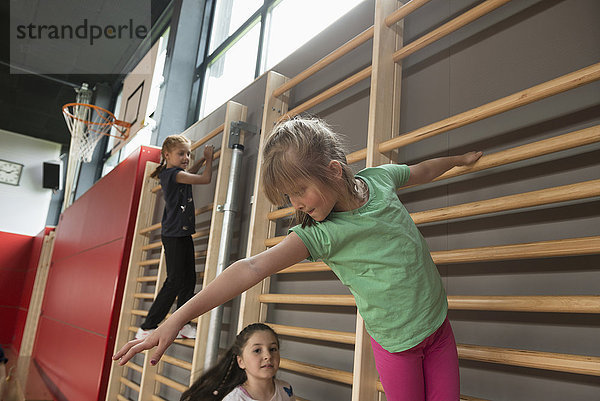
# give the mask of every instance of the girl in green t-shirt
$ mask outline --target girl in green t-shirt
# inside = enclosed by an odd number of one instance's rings
[[[155,365],[186,322],[224,303],[278,271],[307,259],[324,261],[351,291],[370,335],[378,371],[388,400],[459,400],[458,359],[452,330],[447,319],[447,300],[437,269],[433,263],[426,243],[395,193],[399,186],[427,183],[453,167],[474,164],[481,156],[482,152],[472,152],[462,155],[432,159],[411,166],[390,164],[362,170],[355,175],[348,165],[338,137],[322,120],[311,118],[295,118],[277,125],[267,139],[262,151],[262,176],[265,193],[274,204],[283,205],[290,203],[296,210],[297,224],[283,241],[262,253],[235,262],[163,323],[154,333],[142,340],[131,340],[112,357],[122,365],[137,353],[157,346],[150,362]]]

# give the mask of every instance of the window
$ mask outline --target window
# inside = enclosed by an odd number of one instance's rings
[[[361,2],[363,0],[329,0],[325,1],[319,0],[283,0],[274,5],[269,11],[266,24],[265,41],[263,48],[263,64],[261,69],[262,73],[270,69],[326,28]]]
[[[198,86],[198,118],[202,118],[209,114],[249,84],[259,75],[271,68],[364,0],[213,0],[206,2],[205,14],[209,15],[211,10],[214,11],[210,26],[204,30],[204,35],[210,38],[202,42],[199,54],[199,65],[196,71],[197,79],[201,81]]]
[[[211,61],[207,68],[204,86],[204,93],[200,116],[205,116],[213,111],[255,79],[256,62],[255,62],[258,49],[260,30],[260,24],[256,23],[243,34],[239,36],[237,41],[231,43],[231,47],[225,50]]]
[[[263,4],[263,0],[216,0],[214,21],[210,41],[209,52],[212,52],[248,20]]]

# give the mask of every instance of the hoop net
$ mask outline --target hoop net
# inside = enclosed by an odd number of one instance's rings
[[[63,114],[69,130],[72,136],[71,151],[81,161],[87,162],[91,161],[96,146],[102,135],[111,136],[121,139],[125,139],[128,137],[131,124],[123,121],[117,120],[111,112],[103,108],[91,104],[81,103],[68,103],[63,106]],[[116,128],[111,135],[111,127]]]

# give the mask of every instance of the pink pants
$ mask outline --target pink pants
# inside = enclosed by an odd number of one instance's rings
[[[450,323],[447,318],[439,329],[416,346],[406,351],[391,353],[382,348],[375,340],[371,339],[377,369],[388,401],[459,401],[460,391],[458,359],[456,344]]]

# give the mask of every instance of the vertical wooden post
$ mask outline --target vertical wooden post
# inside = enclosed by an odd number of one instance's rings
[[[275,224],[267,219],[267,215],[270,211],[272,206],[264,194],[261,181],[262,169],[262,150],[264,142],[281,116],[287,112],[289,100],[289,91],[278,97],[273,96],[274,90],[284,84],[289,78],[272,71],[267,76],[265,103],[261,127],[261,133],[259,145],[253,194],[253,201],[250,220],[250,230],[247,248],[247,256],[255,255],[265,250],[264,240],[273,234],[275,229]],[[258,297],[262,292],[268,292],[269,284],[268,278],[242,294],[241,298],[238,325],[238,333],[248,324],[259,321],[266,321],[266,306],[261,307]]]
[[[141,248],[148,244],[149,240],[148,236],[139,234],[140,230],[151,225],[156,201],[156,194],[151,191],[159,182],[149,176],[156,168],[159,164],[152,162],[147,162],[145,169],[143,182],[140,197],[140,201],[136,223],[134,230],[134,235],[125,285],[119,320],[115,342],[115,352],[129,340],[129,326],[134,316],[131,311],[135,308],[135,299],[133,295],[136,291],[138,284],[137,280],[140,270],[139,262],[143,260],[145,251]],[[122,377],[125,368],[114,362],[111,367],[107,391],[106,400],[109,401],[115,400],[120,392],[120,377]]]
[[[231,122],[238,121],[245,121],[247,114],[247,107],[238,103],[231,101],[227,103],[224,127],[224,131],[222,135],[221,149],[213,205],[203,282],[203,288],[215,279],[218,260],[220,241],[220,234],[223,227],[223,213],[217,210],[217,206],[225,203],[226,199],[232,155],[232,149],[228,147],[231,126]],[[195,342],[190,379],[190,386],[202,372],[205,357],[210,317],[210,312],[205,314],[198,319],[197,330],[197,334]],[[240,134],[240,141],[243,145],[243,134]]]
[[[397,33],[403,26],[395,25],[389,28],[385,23],[385,18],[397,9],[400,3],[395,0],[377,0],[375,8],[373,49],[367,148],[366,167],[371,167],[391,162],[391,155],[383,155],[378,150],[379,143],[391,138],[399,130],[399,106],[400,96],[395,94],[395,90],[400,84],[400,69],[393,60],[393,54],[401,44],[401,36]],[[376,370],[370,342],[370,337],[366,331],[361,316],[357,314],[356,339],[354,359],[354,368],[352,394],[352,401],[374,401],[378,399],[376,384],[378,375]]]
[[[376,0],[375,14],[370,99],[366,166],[371,167],[391,162],[391,155],[383,155],[376,150],[378,144],[398,134],[399,126],[400,92],[401,66],[393,61],[393,52],[402,46],[402,38],[403,20],[389,27],[385,24],[385,18],[397,9],[401,3],[395,0]]]
[[[154,369],[150,362],[150,354],[153,350],[143,352],[144,357],[143,368],[139,388],[138,401],[149,399],[154,395],[155,380],[157,369]],[[155,300],[166,279],[167,274],[164,248],[161,247],[160,260],[158,268],[153,300]],[[154,206],[153,204],[152,210],[154,210]],[[156,194],[154,198],[156,201]],[[137,276],[140,276],[139,272]]]
[[[28,310],[24,332],[18,358],[16,378],[21,384],[24,389],[27,382],[32,353],[36,337],[43,299],[54,245],[55,232],[53,231],[44,236],[33,288]]]

